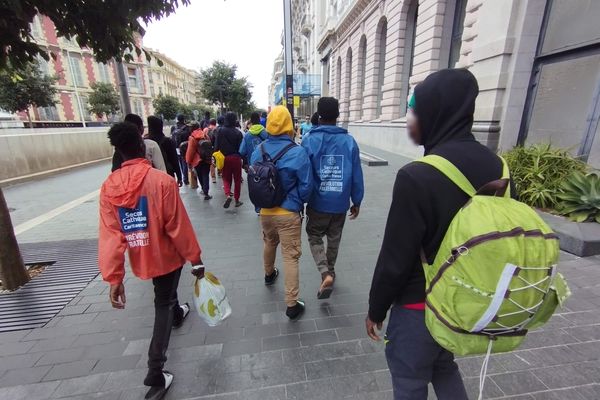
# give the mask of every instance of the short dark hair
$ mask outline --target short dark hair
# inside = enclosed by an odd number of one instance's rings
[[[138,128],[135,124],[128,122],[121,122],[113,125],[108,132],[108,137],[111,143],[115,148],[124,158],[129,159],[141,157],[143,156],[143,140],[139,133]]]
[[[250,118],[250,122],[253,124],[260,124],[260,116],[258,112],[252,112]]]
[[[205,119],[209,119],[211,115],[210,111],[205,111],[204,115],[205,117]]]
[[[215,125],[217,124],[217,120],[213,118],[211,118],[209,122],[209,125]]]
[[[319,99],[318,104],[317,111],[321,119],[327,121],[332,121],[336,120],[339,116],[339,103],[337,99],[332,97],[323,97]]]
[[[156,116],[150,116],[147,118],[148,126],[148,131],[150,136],[158,135],[162,135],[163,133],[163,120]]]
[[[182,114],[178,114],[176,118],[177,118],[177,122],[182,123],[184,123],[186,118],[185,119],[185,115]]]
[[[237,119],[237,115],[233,112],[227,112],[225,116],[225,124],[223,124],[227,127],[235,127],[236,125]]]
[[[196,130],[200,128],[200,124],[196,121],[193,121],[190,125],[190,130],[192,131]]]
[[[317,112],[315,112],[312,116],[310,121],[313,126],[318,126],[319,124],[319,113]]]
[[[225,121],[225,117],[223,115],[219,115],[217,119],[218,126],[219,125],[223,125]]]
[[[142,118],[139,115],[131,113],[125,116],[124,121],[124,122],[128,122],[133,124],[140,130],[144,129],[143,128],[143,122]]]
[[[261,115],[261,117],[265,117],[266,119],[267,115],[267,112],[265,112],[263,111]]]

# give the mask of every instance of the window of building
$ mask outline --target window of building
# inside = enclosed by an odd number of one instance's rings
[[[364,34],[361,38],[359,45],[358,76],[358,94],[360,98],[364,98],[365,76],[366,64],[367,46],[366,41],[366,37]],[[358,115],[360,119],[362,119],[363,113],[363,109],[362,104],[359,108]]]
[[[413,63],[418,15],[418,0],[413,0],[409,6],[407,12],[407,21],[403,62],[402,87],[403,87],[404,95],[401,99],[401,110],[407,110],[408,97],[410,89],[410,78],[413,72]]]
[[[110,70],[110,68],[108,64],[98,62],[99,77],[101,82],[107,83],[111,83]]]
[[[33,20],[31,24],[31,30],[32,36],[36,39],[42,39],[44,38],[42,25],[41,22],[41,18],[39,15],[35,15]]]
[[[464,24],[466,13],[467,0],[456,0],[450,45],[448,68],[454,68],[460,59],[460,52],[462,44],[462,37],[464,29]]]
[[[337,63],[336,78],[337,82],[336,89],[336,98],[339,100],[341,97],[341,90],[342,82],[341,78],[342,72],[342,61],[341,57],[338,57]]]
[[[57,121],[59,120],[59,116],[58,111],[55,106],[50,106],[52,107],[38,107],[37,109],[40,121]]]
[[[81,63],[80,57],[74,55],[69,52],[67,56],[69,63],[69,67],[71,71],[71,75],[70,77],[73,81],[73,86],[84,87],[84,81],[83,77],[80,63]]]
[[[51,75],[49,62],[40,56],[39,55],[36,57],[39,70],[42,75]]]
[[[84,119],[87,121],[91,120],[91,115],[89,111],[89,100],[88,96],[84,95],[80,95],[81,107]]]
[[[140,89],[140,84],[139,80],[138,69],[134,67],[128,67],[127,70],[128,79],[129,85],[129,89],[133,91],[139,91]]]
[[[377,73],[376,82],[377,99],[376,100],[376,114],[379,118],[382,114],[382,109],[381,105],[383,96],[383,88],[385,80],[385,61],[387,49],[387,20],[384,18],[379,24],[377,31],[376,69]]]
[[[133,102],[134,109],[134,113],[142,117],[142,119],[144,115],[143,110],[143,104],[141,99],[134,99]]]
[[[345,103],[345,113],[347,118],[349,118],[350,106],[352,95],[351,91],[352,89],[352,59],[353,57],[351,48],[349,48],[346,55],[346,60],[345,83],[344,97]]]

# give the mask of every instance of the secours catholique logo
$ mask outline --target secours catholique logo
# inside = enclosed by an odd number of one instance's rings
[[[128,242],[129,248],[149,246],[149,234],[147,230],[148,224],[148,204],[146,196],[141,196],[135,208],[125,208],[121,207],[118,209],[120,218],[121,228]]]

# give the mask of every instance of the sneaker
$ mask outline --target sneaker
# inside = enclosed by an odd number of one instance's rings
[[[322,275],[322,283],[317,294],[317,299],[328,299],[333,291],[334,279],[334,275],[330,272],[323,272]]]
[[[212,199],[212,196],[211,196],[207,194],[204,196],[204,200],[208,200]]]
[[[270,286],[274,284],[278,277],[279,273],[278,269],[276,267],[274,271],[271,275],[265,275],[265,279],[264,277],[266,287],[267,286]]]
[[[231,203],[233,200],[233,199],[230,195],[226,200],[223,206],[226,209],[230,207]]]
[[[304,312],[305,310],[305,302],[300,299],[298,299],[296,305],[292,307],[288,307],[287,306],[286,315],[290,320],[294,321],[299,319]]]
[[[239,207],[243,205],[244,203],[240,201],[236,201],[235,203],[235,207]]]
[[[174,322],[173,326],[173,329],[179,329],[183,324],[186,318],[190,312],[190,307],[188,303],[186,303],[178,306],[183,310],[183,316],[180,322],[176,324]]]
[[[167,371],[163,371],[164,382],[164,386],[151,386],[151,387],[146,394],[144,400],[159,400],[163,398],[169,389],[173,382],[174,378],[173,374]]]

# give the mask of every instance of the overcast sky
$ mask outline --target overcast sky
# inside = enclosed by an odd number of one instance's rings
[[[283,27],[283,2],[279,0],[192,0],[191,6],[178,8],[177,12],[169,17],[148,25],[143,41],[145,46],[155,49],[168,56],[185,67],[199,71],[209,66],[216,60],[222,60],[238,66],[238,76],[247,76],[252,85],[253,99],[259,107],[266,108],[268,104],[268,87],[272,74],[273,62],[281,50],[281,34]]]

